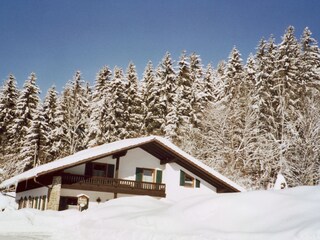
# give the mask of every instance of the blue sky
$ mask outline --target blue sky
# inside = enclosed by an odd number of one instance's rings
[[[221,60],[227,58],[233,46],[237,47],[245,60],[250,52],[254,52],[259,40],[263,37],[268,38],[272,33],[279,43],[285,30],[290,24],[295,27],[297,36],[299,39],[303,30],[308,25],[316,39],[320,41],[320,1],[316,0],[219,0],[112,0],[0,0],[0,79],[2,83],[11,72],[16,76],[20,88],[31,72],[35,72],[38,77],[38,83],[44,95],[51,85],[56,85],[59,92],[77,69],[83,73],[83,78],[93,83],[97,72],[104,65],[108,65],[112,68],[116,65],[125,69],[130,61],[135,62],[140,78],[148,60],[152,61],[156,67],[166,51],[170,52],[173,58],[177,61],[182,51],[195,52],[201,56],[204,65],[210,62],[215,65]]]

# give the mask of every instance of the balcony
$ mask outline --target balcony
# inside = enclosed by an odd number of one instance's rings
[[[120,179],[101,177],[96,177],[80,175],[68,174],[64,174],[66,175],[62,175],[62,188],[69,189],[73,189],[94,191],[107,192],[127,194],[140,195],[147,195],[157,197],[166,197],[165,190],[165,184],[154,183],[148,182],[139,182],[130,180]]]

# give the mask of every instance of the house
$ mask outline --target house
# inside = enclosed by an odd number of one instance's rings
[[[174,200],[184,198],[196,193],[215,193],[240,192],[246,190],[183,151],[166,139],[158,136],[151,136],[141,138],[127,139],[95,147],[78,152],[73,155],[39,166],[7,180],[0,184],[0,189],[11,188],[14,184],[16,191],[16,200],[20,208],[30,208],[58,210],[62,210],[81,206],[85,208],[92,205],[112,199],[125,196],[147,195],[159,198],[166,198]]]

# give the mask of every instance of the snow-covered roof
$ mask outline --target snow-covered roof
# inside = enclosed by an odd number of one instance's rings
[[[10,186],[15,185],[19,182],[36,177],[51,172],[73,166],[73,165],[88,161],[116,153],[122,151],[134,148],[150,142],[156,142],[167,148],[171,151],[180,156],[187,161],[189,161],[197,166],[206,172],[210,173],[214,177],[220,180],[226,184],[239,191],[246,191],[245,189],[203,163],[185,152],[165,138],[157,136],[147,136],[149,137],[134,138],[122,140],[106,144],[80,151],[74,154],[49,163],[36,167],[11,178],[5,181],[0,184],[0,188],[5,188]]]

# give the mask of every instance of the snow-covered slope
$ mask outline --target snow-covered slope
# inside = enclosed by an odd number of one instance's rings
[[[57,212],[50,211],[42,212],[37,210],[27,209],[16,211],[5,211],[0,214],[0,239],[18,239],[22,238],[33,239],[49,239],[80,240],[103,239],[113,240],[148,239],[192,239],[197,240],[205,239],[242,240],[247,239],[258,240],[293,240],[297,239],[306,240],[313,240],[320,239],[320,186],[316,187],[303,187],[274,191],[276,190],[213,195],[200,195],[177,202],[169,202],[165,199],[159,200],[148,197],[136,197],[115,199],[83,212],[72,210]]]

